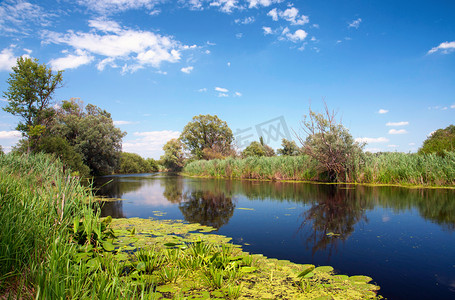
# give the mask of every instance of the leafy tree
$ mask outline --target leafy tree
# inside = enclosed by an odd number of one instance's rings
[[[146,160],[149,165],[150,169],[150,172],[158,172],[159,170],[159,165],[157,161],[155,159],[151,158],[147,158]]]
[[[107,111],[101,109],[94,105],[90,104],[84,107],[82,102],[77,102],[74,98],[69,101],[63,101],[61,108],[56,111],[56,115],[51,130],[51,134],[65,138],[75,150],[83,156],[84,163],[90,168],[92,174],[96,175],[107,174],[111,174],[118,166],[120,162],[121,145],[122,139],[126,134],[114,126],[111,116]]]
[[[445,151],[455,151],[455,126],[450,124],[447,128],[443,129],[439,129],[434,132],[426,139],[421,147],[418,152],[420,154],[424,154],[435,153],[441,156],[445,156]]]
[[[242,151],[242,157],[257,156],[266,156],[268,157],[275,156],[275,151],[269,146],[265,144],[264,144],[262,136],[261,136],[259,142],[255,141],[254,141]]]
[[[84,164],[82,155],[75,150],[70,144],[67,140],[59,136],[44,136],[41,140],[37,147],[36,151],[39,151],[52,154],[56,156],[68,167],[78,175],[83,177],[87,176],[90,172],[89,167]]]
[[[364,145],[355,141],[350,133],[342,124],[338,124],[335,118],[336,114],[332,111],[331,113],[326,105],[324,114],[316,113],[309,108],[309,115],[304,117],[301,127],[307,135],[305,139],[300,136],[298,138],[302,145],[304,153],[317,160],[319,164],[319,170],[326,174],[330,181],[343,180],[348,173],[352,163],[357,158],[362,154],[362,149]]]
[[[140,155],[133,153],[122,152],[120,156],[120,164],[118,170],[115,171],[118,173],[123,174],[146,173],[151,172],[151,167],[150,163],[141,157]]]
[[[17,65],[12,68],[13,72],[9,74],[9,78],[7,82],[9,86],[7,91],[3,93],[4,97],[8,100],[8,105],[3,110],[21,118],[21,120],[16,129],[22,132],[24,136],[27,136],[29,141],[36,141],[42,134],[47,126],[47,122],[52,115],[52,111],[49,107],[54,93],[56,89],[62,86],[62,71],[58,71],[55,75],[45,64],[39,64],[37,59],[22,57],[17,59]]]
[[[0,155],[3,155],[4,153],[3,148],[0,144]]]
[[[161,160],[163,163],[164,167],[171,171],[179,171],[183,168],[184,164],[184,160],[183,149],[182,143],[177,139],[172,139],[163,146],[164,154],[161,158]]]
[[[196,159],[209,159],[218,156],[215,153],[219,154],[224,157],[232,154],[232,149],[233,133],[225,121],[223,121],[216,116],[208,115],[200,115],[194,117],[184,128],[182,133],[180,139],[185,146]]]
[[[245,148],[242,152],[242,157],[257,156],[266,156],[266,153],[264,148],[259,142],[255,141],[254,141],[250,143],[250,145]]]
[[[300,154],[300,150],[299,148],[294,141],[290,141],[284,138],[282,140],[282,148],[277,150],[277,151],[279,155],[288,156],[296,156]]]

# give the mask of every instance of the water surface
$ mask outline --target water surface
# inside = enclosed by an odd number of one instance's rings
[[[152,218],[159,219],[179,219],[217,227],[217,233],[232,237],[234,243],[243,245],[243,249],[251,253],[261,253],[268,257],[289,260],[296,263],[311,263],[317,265],[331,265],[340,273],[350,275],[369,275],[381,287],[380,294],[389,299],[455,299],[455,190],[445,189],[413,189],[394,187],[377,187],[292,183],[243,181],[190,178],[157,173],[101,177],[95,183],[99,188],[98,194],[123,200],[105,203],[102,210],[103,216]]]

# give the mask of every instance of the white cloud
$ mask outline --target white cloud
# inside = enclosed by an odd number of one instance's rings
[[[83,51],[78,49],[77,51],[76,49],[76,55],[70,54],[65,57],[54,59],[53,59],[49,62],[51,66],[52,69],[60,70],[77,68],[82,65],[88,64],[94,60],[94,56],[91,55],[86,52],[88,51]]]
[[[19,131],[13,130],[15,131],[0,131],[0,139],[17,139],[21,137],[22,135],[20,131]]]
[[[28,35],[31,30],[35,30],[39,27],[48,26],[53,15],[48,13],[38,5],[21,0],[13,0],[9,1],[3,1],[0,5],[0,32],[16,35]]]
[[[197,91],[199,92],[207,92],[207,88],[202,88]]]
[[[262,28],[264,32],[264,35],[268,35],[273,33],[272,29],[270,28],[272,27],[268,27],[264,26]]]
[[[409,125],[409,122],[405,121],[401,121],[403,122],[390,122],[386,123],[386,126],[405,126]]]
[[[390,140],[384,137],[372,138],[366,137],[362,137],[364,138],[356,138],[355,141],[362,143],[368,143],[366,144],[377,143],[385,143],[389,141]]]
[[[181,68],[181,72],[188,74],[192,72],[194,68],[193,66],[187,66],[189,67],[185,67]]]
[[[236,97],[241,97],[242,95],[243,94],[239,92],[235,92],[234,95]]]
[[[411,146],[415,146],[415,144],[416,143],[412,142],[407,145]]]
[[[215,91],[222,92],[220,93],[225,93],[229,92],[229,90],[225,88],[217,87],[215,87]]]
[[[238,33],[235,35],[237,39],[239,39],[243,37],[243,33]]]
[[[387,145],[387,147],[392,148],[397,148],[400,146],[391,144],[389,145]]]
[[[293,34],[288,32],[285,35],[289,40],[295,43],[301,41],[302,41],[306,38],[308,34],[304,30],[300,29],[297,29]]]
[[[439,46],[435,47],[434,47],[428,51],[428,54],[431,54],[437,52],[442,52],[443,54],[447,54],[453,51],[455,51],[455,41],[449,42],[446,41],[446,42],[441,43]]]
[[[230,67],[231,65],[230,61],[229,63],[228,61],[227,66]]]
[[[358,29],[362,20],[363,19],[359,18],[355,20],[354,20],[349,23],[348,24],[348,28],[354,28]]]
[[[0,53],[0,71],[11,71],[11,69],[16,63],[17,59],[14,54],[13,51],[12,47],[11,47],[3,49]]]
[[[197,45],[189,46],[183,45],[169,36],[164,36],[151,32],[121,28],[117,26],[114,32],[99,32],[95,31],[85,32],[77,32],[69,31],[65,34],[47,31],[43,33],[44,40],[50,43],[70,45],[78,51],[86,51],[86,60],[91,55],[97,55],[106,57],[97,66],[98,70],[103,70],[106,65],[116,67],[118,61],[126,62],[122,68],[122,72],[131,72],[149,66],[159,68],[160,64],[164,62],[175,63],[180,61],[182,51],[196,49]],[[107,25],[98,20],[91,25],[100,31]]]
[[[247,0],[247,1],[249,4],[249,8],[255,8],[260,6],[267,7],[273,4],[280,3],[284,0]]]
[[[172,139],[180,137],[180,132],[176,131],[168,130],[164,130],[162,131],[140,132],[135,132],[133,135],[135,139],[124,141],[122,147],[123,151],[127,152],[136,153],[144,157],[152,157],[158,159],[163,153],[162,148],[166,142]]]
[[[224,93],[220,93],[219,92],[218,97],[229,97],[228,94]]]
[[[255,22],[255,18],[251,16],[250,17],[246,17],[243,19],[237,19],[233,21],[237,24],[244,24],[242,25],[250,24],[254,22]]]
[[[278,12],[276,8],[275,8],[271,10],[267,13],[267,16],[273,17],[271,18],[275,21],[278,21]]]
[[[385,114],[389,112],[389,110],[383,109],[379,109],[378,113],[381,114]]]
[[[450,106],[451,109],[455,109],[455,104],[454,104]]]
[[[242,7],[238,5],[238,1],[236,0],[216,0],[212,2],[211,1],[210,6],[219,7],[221,12],[230,13],[235,9],[241,9]]]
[[[390,129],[388,133],[391,134],[395,135],[398,134],[405,134],[408,132],[404,129],[398,129],[400,130],[394,129]]]
[[[303,25],[309,23],[309,19],[308,16],[302,15],[299,14],[299,10],[297,8],[293,7],[289,7],[289,8],[283,11],[279,10],[275,8],[269,11],[267,15],[271,17],[274,21],[278,21],[280,17],[281,18],[289,22],[293,25]]]
[[[162,0],[78,0],[78,3],[85,6],[89,9],[100,13],[107,14],[134,9],[147,9],[153,11],[155,6],[165,1]]]
[[[204,9],[202,3],[205,0],[190,0],[184,1],[186,0],[182,0],[178,2],[183,2],[183,4],[188,6],[191,10],[202,10]]]
[[[103,18],[98,19],[90,20],[89,21],[89,27],[105,32],[110,32],[117,33],[121,32],[121,28],[119,24],[117,22],[108,20]]]

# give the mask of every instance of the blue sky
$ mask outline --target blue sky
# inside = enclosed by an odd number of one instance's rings
[[[455,109],[455,1],[379,1],[357,0],[350,1],[218,0],[86,0],[28,1],[6,0],[0,3],[0,91],[6,91],[9,73],[17,58],[24,55],[37,58],[55,70],[64,70],[64,86],[55,92],[55,102],[79,97],[85,103],[92,103],[110,112],[116,125],[128,133],[123,142],[123,151],[139,153],[144,157],[160,158],[162,145],[168,140],[177,136],[194,115],[215,114],[226,121],[235,134],[240,147],[257,138],[260,133],[273,133],[266,139],[273,148],[279,148],[282,136],[294,138],[293,132],[299,132],[300,122],[310,106],[314,111],[322,111],[325,101],[330,109],[337,111],[339,118],[355,138],[367,142],[365,150],[415,152],[431,132],[454,123]],[[0,144],[8,151],[21,135],[15,131],[18,119],[1,110],[0,115]],[[7,104],[2,97],[1,108]]]

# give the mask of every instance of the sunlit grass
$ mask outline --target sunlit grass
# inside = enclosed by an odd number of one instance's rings
[[[354,159],[348,166],[345,176],[341,176],[337,181],[356,183],[389,184],[444,186],[451,186],[455,184],[455,152],[449,152],[443,157],[432,154],[409,154],[396,152],[375,154],[367,153]],[[183,173],[192,176],[202,176],[235,179],[280,180],[313,181],[325,181],[325,173],[319,169],[316,161],[306,155],[301,156],[288,156],[266,157],[229,158],[222,160],[217,159],[208,161],[204,160],[194,161],[185,166]]]

